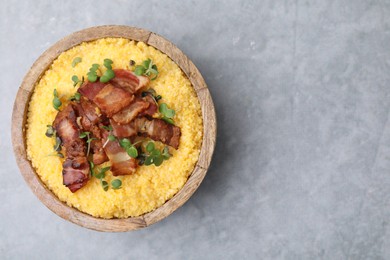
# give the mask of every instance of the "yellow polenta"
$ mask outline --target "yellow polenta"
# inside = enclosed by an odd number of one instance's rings
[[[182,188],[198,159],[203,131],[200,105],[190,82],[176,64],[167,56],[154,48],[142,43],[120,38],[107,38],[81,44],[63,53],[55,60],[36,85],[29,105],[26,136],[28,156],[41,179],[50,190],[62,201],[82,211],[97,217],[105,218],[137,216],[148,212],[158,207],[171,198]],[[163,101],[176,111],[175,124],[181,128],[182,134],[178,150],[171,149],[173,156],[159,167],[153,166],[140,166],[134,175],[118,177],[122,180],[122,188],[118,190],[111,189],[104,191],[98,179],[92,177],[87,185],[74,193],[63,185],[62,174],[62,159],[55,156],[50,156],[53,152],[54,139],[45,136],[47,125],[51,125],[57,113],[52,104],[53,96],[53,91],[56,87],[64,107],[69,97],[75,93],[77,89],[73,87],[72,76],[76,75],[80,78],[86,74],[93,63],[102,64],[105,58],[113,59],[113,68],[120,68],[131,69],[128,61],[133,60],[138,64],[150,57],[157,66],[159,71],[158,78],[149,84],[163,97]],[[73,68],[71,64],[75,57],[81,57],[82,61]],[[109,184],[114,177],[109,171],[106,175],[106,180]]]

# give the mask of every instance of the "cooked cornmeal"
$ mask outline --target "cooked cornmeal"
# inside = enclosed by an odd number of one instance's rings
[[[203,132],[203,128],[200,105],[193,87],[181,70],[169,57],[154,48],[143,43],[120,38],[105,38],[90,42],[85,42],[61,54],[52,64],[37,83],[29,105],[26,131],[27,153],[37,173],[46,186],[62,201],[75,208],[96,217],[105,218],[125,218],[131,216],[138,216],[151,211],[162,205],[176,194],[184,185],[198,160]],[[104,191],[98,179],[93,177],[85,186],[73,194],[63,183],[62,170],[63,159],[53,155],[54,138],[45,137],[47,126],[52,124],[58,112],[53,107],[53,89],[57,89],[63,108],[67,105],[69,97],[76,93],[78,86],[73,88],[72,76],[85,77],[92,64],[97,63],[101,65],[106,57],[113,61],[112,68],[132,69],[128,61],[133,60],[138,64],[149,58],[157,65],[159,74],[156,80],[150,82],[149,87],[154,88],[157,93],[162,96],[163,102],[176,111],[175,124],[181,128],[180,144],[178,150],[170,149],[173,156],[158,167],[152,165],[138,167],[136,173],[132,175],[114,177],[122,180],[122,187],[117,190],[111,189]],[[107,171],[105,180],[109,183],[114,179],[110,171]],[[72,68],[72,61],[77,57],[81,57],[82,61]],[[101,166],[110,166],[108,162]]]

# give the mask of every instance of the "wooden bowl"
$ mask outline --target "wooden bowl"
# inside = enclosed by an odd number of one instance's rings
[[[52,211],[61,217],[78,225],[94,230],[110,232],[121,232],[143,228],[162,220],[185,203],[196,190],[204,178],[211,161],[216,139],[216,117],[213,102],[206,84],[199,71],[187,56],[171,42],[156,34],[143,29],[125,26],[100,26],[86,29],[74,33],[64,38],[55,44],[42,54],[33,65],[26,75],[18,91],[13,109],[12,122],[12,141],[17,163],[25,180],[37,197]],[[124,219],[103,219],[94,217],[67,205],[59,200],[42,182],[27,158],[25,136],[25,129],[28,105],[36,83],[56,58],[63,52],[83,42],[91,41],[106,37],[120,37],[143,42],[154,47],[169,56],[181,69],[189,79],[197,94],[201,106],[204,132],[199,159],[193,171],[182,189],[171,199],[157,209],[138,217],[131,217]]]

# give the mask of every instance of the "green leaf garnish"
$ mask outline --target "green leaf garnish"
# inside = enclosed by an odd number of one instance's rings
[[[84,138],[88,136],[89,136],[90,132],[82,132],[81,134],[80,132],[79,138]]]
[[[82,58],[80,57],[75,57],[73,61],[72,62],[72,67],[76,67],[75,66],[82,61]]]
[[[74,95],[69,98],[70,101],[80,101],[81,97],[81,94],[78,92],[77,91]]]
[[[105,174],[109,169],[110,171],[110,166],[102,168],[101,168],[97,174],[95,174],[95,177],[99,179],[101,179],[105,178]]]
[[[162,163],[164,159],[162,159],[164,158],[160,156],[162,155],[158,156],[155,156],[153,161],[155,165],[156,166],[160,166]]]
[[[134,73],[138,76],[144,75],[144,74],[146,70],[142,65],[137,65],[135,68]]]
[[[90,174],[93,178],[94,174],[94,168],[95,166],[93,162],[92,161],[88,161],[90,166]]]
[[[121,147],[126,149],[126,148],[131,146],[131,143],[129,139],[125,138],[121,139],[120,138],[119,142],[121,146]]]
[[[138,152],[136,147],[131,143],[129,139],[125,138],[121,139],[119,139],[119,143],[122,148],[124,148],[124,149],[130,157],[135,158],[138,156]]]
[[[122,181],[119,179],[114,179],[113,181],[112,179],[111,185],[113,189],[120,189],[122,184]]]
[[[137,65],[135,68],[134,73],[139,76],[144,75],[150,77],[152,76],[151,80],[155,80],[157,77],[159,72],[158,71],[157,67],[153,62],[151,59],[148,59],[144,61],[143,60],[142,65]]]
[[[148,152],[152,152],[155,148],[155,146],[153,142],[149,142],[146,147],[146,149]]]
[[[136,148],[134,146],[130,146],[130,147],[126,149],[127,154],[131,157],[134,158],[136,158],[138,156],[138,152]]]
[[[100,65],[98,64],[93,64],[89,70],[88,74],[87,72],[88,81],[92,82],[96,82],[97,78],[98,78],[97,71],[98,70]]]
[[[107,69],[100,78],[100,82],[105,83],[109,81],[116,76],[115,75],[115,74],[113,70],[112,71],[112,67],[113,61],[110,59],[104,59],[103,66]]]
[[[108,138],[110,141],[115,141],[116,139],[117,138],[113,135],[109,135]]]
[[[103,125],[100,127],[108,131],[113,131],[113,129],[111,125],[109,125],[107,126]]]
[[[79,79],[77,75],[73,75],[72,78],[73,83],[73,87],[77,87],[76,86],[79,82],[81,86],[84,82],[84,77],[83,75],[82,80]]]
[[[110,70],[112,70],[112,66],[113,62],[111,59],[106,59],[108,58],[104,59],[104,63],[103,63],[106,68]]]
[[[45,134],[46,136],[50,138],[54,136],[55,136],[56,132],[52,125],[47,125],[47,130]]]
[[[167,160],[172,156],[169,152],[169,147],[167,146],[165,146],[163,150],[162,155],[165,161],[166,160]]]
[[[52,153],[46,156],[55,156],[60,158],[64,158],[64,155],[60,152],[56,152],[58,153]]]
[[[82,132],[81,134],[80,132],[79,138],[83,139],[83,138],[87,137],[86,144],[87,142],[87,156],[88,156],[90,152],[91,142],[91,141],[97,139],[95,138],[91,138],[90,136],[90,132]]]
[[[116,76],[115,75],[115,74],[113,70],[106,70],[102,76],[100,78],[100,82],[105,83],[109,81]]]
[[[159,166],[164,162],[162,161],[167,160],[172,156],[170,155],[168,146],[165,146],[162,151],[162,152],[159,150],[155,148],[155,146],[154,142],[149,142],[146,146],[146,150],[148,154],[142,154],[138,157],[140,161],[139,163],[140,165],[144,164],[146,165],[150,165],[154,164],[155,166]]]
[[[162,116],[161,119],[168,123],[173,124],[174,124],[174,122],[173,118],[175,115],[175,110],[169,108],[166,103],[161,103],[159,107],[159,112],[160,112]]]
[[[109,187],[107,181],[106,181],[102,179],[101,180],[101,184],[105,192],[106,191],[107,191]]]
[[[161,118],[161,119],[170,124],[174,125],[174,120],[170,118],[164,117]]]
[[[163,104],[160,104],[159,108],[159,112],[164,116],[168,118],[173,118],[175,115],[175,111],[173,109],[169,109],[166,103],[161,103]]]
[[[62,103],[59,98],[58,95],[58,93],[56,89],[54,89],[53,93],[54,97],[53,100],[52,104],[53,102],[53,107],[58,111],[59,111],[59,107],[63,104]]]
[[[100,180],[101,185],[104,191],[107,191],[109,187],[108,183],[103,179],[106,177],[105,174],[109,169],[110,171],[110,166],[102,168],[101,168],[97,171],[99,172],[94,174],[93,169],[94,169],[94,165],[93,162],[90,162],[91,174],[91,176],[95,177]]]
[[[53,145],[54,150],[58,152],[59,151],[61,151],[61,143],[62,143],[60,138],[58,137],[56,137],[55,142],[56,140],[54,147]]]

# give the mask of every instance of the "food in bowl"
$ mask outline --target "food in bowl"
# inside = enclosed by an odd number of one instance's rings
[[[36,84],[29,106],[26,133],[27,154],[43,183],[61,200],[81,211],[100,218],[125,218],[131,216],[138,216],[153,210],[175,195],[185,183],[198,160],[203,132],[201,112],[199,103],[191,84],[177,65],[164,54],[154,48],[143,43],[121,38],[105,38],[83,43],[61,54],[53,63]]]

